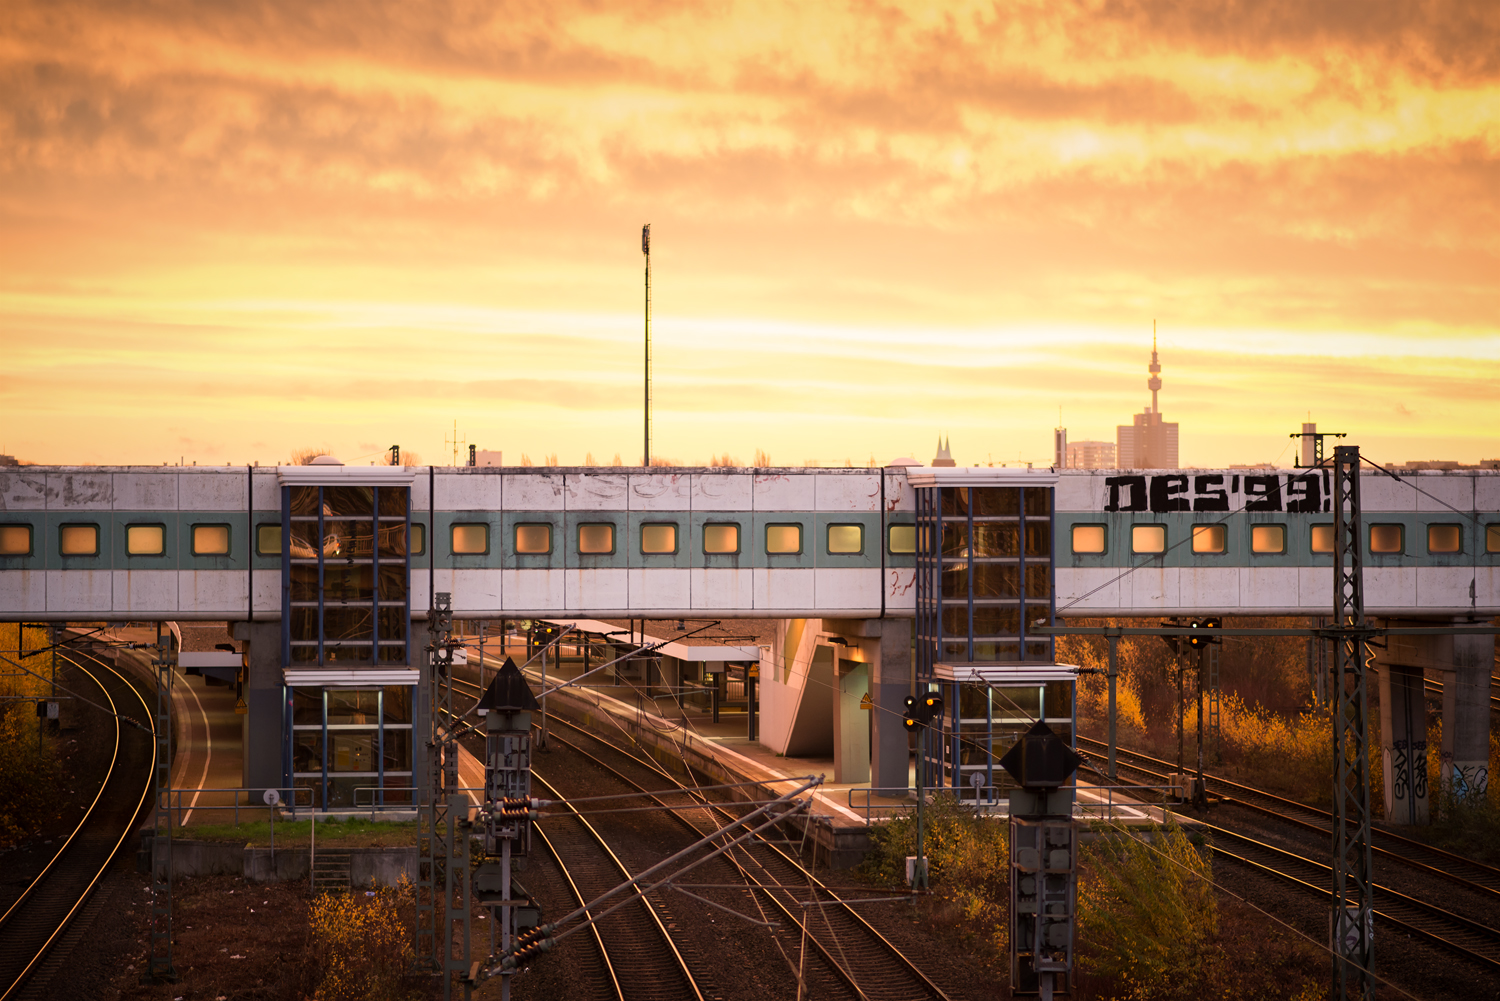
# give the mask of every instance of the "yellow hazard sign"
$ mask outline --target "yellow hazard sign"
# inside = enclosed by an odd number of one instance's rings
[[[747,677],[752,678],[760,678],[759,664],[753,664],[748,668]]]
[[[859,708],[865,710],[873,710],[873,703],[868,690],[863,696],[859,705]]]
[[[235,711],[238,714],[248,714],[248,709],[247,704],[243,698],[240,698],[236,700]]]

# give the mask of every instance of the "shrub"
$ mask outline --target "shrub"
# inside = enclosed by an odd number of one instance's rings
[[[34,702],[19,699],[46,695],[51,691],[49,683],[8,663],[0,671],[0,845],[9,845],[35,833],[42,823],[56,814],[56,788],[62,773],[54,735],[43,731],[40,737]],[[47,656],[22,657],[21,653],[47,648],[48,638],[45,629],[0,623],[0,653],[41,675],[52,668]]]
[[[948,793],[935,794],[924,812],[923,842],[928,861],[929,882],[935,894],[963,919],[979,923],[992,946],[1002,953],[1008,946],[1007,913],[1008,909],[1009,829],[1004,819],[986,819]],[[891,882],[905,882],[905,858],[916,854],[916,813],[913,807],[870,830],[873,849],[866,861],[866,870]]]
[[[1084,850],[1082,860],[1088,876],[1080,881],[1078,908],[1080,945],[1085,946],[1078,960],[1085,970],[1114,980],[1128,998],[1164,997],[1170,989],[1190,995],[1201,972],[1203,955],[1217,932],[1217,900],[1211,884],[1212,868],[1208,853],[1199,851],[1169,813],[1167,825],[1150,830],[1151,844],[1143,837],[1125,833],[1103,837]]]
[[[399,886],[375,889],[372,896],[364,893],[325,894],[315,900],[310,910],[311,958],[323,976],[313,996],[316,1001],[361,1001],[365,999],[393,999],[406,996],[406,979],[413,961],[412,935],[401,919],[401,907],[414,899],[412,885],[404,876]]]

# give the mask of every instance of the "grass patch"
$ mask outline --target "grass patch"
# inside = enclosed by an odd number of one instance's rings
[[[390,822],[370,820],[361,816],[345,819],[317,820],[317,845],[332,848],[400,847],[416,845],[417,821]],[[271,842],[271,825],[269,821],[247,821],[237,825],[192,825],[174,830],[174,837],[187,840],[228,842],[257,846],[269,846]],[[277,847],[293,848],[310,844],[313,821],[309,820],[279,821],[274,826]]]

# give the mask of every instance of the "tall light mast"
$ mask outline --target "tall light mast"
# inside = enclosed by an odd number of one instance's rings
[[[651,276],[650,253],[650,223],[642,227],[642,251],[645,258],[645,343],[644,374],[644,466],[650,467],[651,421]]]

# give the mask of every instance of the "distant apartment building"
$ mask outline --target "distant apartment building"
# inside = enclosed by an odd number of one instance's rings
[[[1101,441],[1084,440],[1073,442],[1068,442],[1066,446],[1066,468],[1081,469],[1109,469],[1116,468],[1117,447],[1115,443]]]
[[[1179,469],[1179,424],[1163,421],[1159,406],[1158,394],[1162,386],[1156,340],[1153,333],[1153,347],[1149,369],[1151,374],[1147,384],[1152,393],[1152,402],[1145,412],[1134,415],[1133,424],[1117,426],[1116,468],[1129,469]]]

